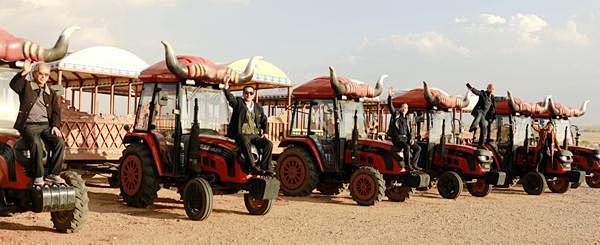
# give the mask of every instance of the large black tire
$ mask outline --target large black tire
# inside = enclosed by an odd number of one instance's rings
[[[61,175],[68,185],[74,188],[75,192],[75,209],[68,211],[59,211],[51,213],[51,220],[53,223],[55,229],[60,232],[67,233],[78,232],[85,222],[87,214],[89,210],[88,205],[89,201],[85,181],[76,173],[72,171],[64,171]]]
[[[124,150],[119,167],[119,175],[121,195],[124,201],[127,205],[139,208],[145,208],[154,202],[157,197],[157,192],[160,188],[157,173],[151,153],[145,144],[135,143],[130,145]]]
[[[385,191],[385,195],[390,201],[397,202],[403,202],[410,198],[410,193],[412,192],[412,188],[406,185],[401,185],[403,186],[388,186]]]
[[[469,192],[472,196],[479,197],[484,197],[488,195],[491,191],[492,189],[492,185],[487,183],[487,182],[484,178],[480,178],[474,183],[467,183],[467,188]]]
[[[526,193],[530,195],[541,195],[544,191],[546,187],[547,187],[545,178],[543,174],[539,172],[535,171],[532,171],[527,173],[522,177],[521,182]]]
[[[589,187],[594,188],[600,188],[600,172],[595,172],[590,176],[586,176],[586,183],[587,183]]]
[[[318,173],[315,164],[314,157],[304,149],[300,147],[289,147],[279,156],[276,171],[276,175],[281,184],[280,188],[284,195],[293,196],[306,196],[310,194],[317,185],[319,181]]]
[[[344,189],[343,183],[340,182],[327,179],[321,179],[317,185],[315,189],[324,195],[330,195],[332,196],[340,194]]]
[[[562,176],[558,177],[554,180],[547,180],[547,184],[549,189],[554,193],[563,193],[567,192],[570,188],[571,184],[566,176]]]
[[[275,200],[260,200],[253,197],[249,194],[248,193],[244,194],[244,203],[246,208],[249,212],[250,214],[255,215],[264,215],[268,213],[270,211]]]
[[[193,220],[203,220],[207,218],[212,211],[213,203],[213,194],[212,189],[209,183],[203,178],[198,177],[189,181],[185,186],[183,196],[184,208],[188,217]]]
[[[363,166],[356,170],[352,175],[350,181],[350,194],[353,200],[357,202],[359,205],[366,206],[370,206],[382,200],[385,193],[385,182],[381,173],[377,170],[371,167],[367,167]]]
[[[459,197],[462,192],[463,188],[463,183],[462,179],[456,172],[452,171],[446,171],[440,176],[437,182],[437,188],[439,193],[443,198],[450,199],[455,199]]]

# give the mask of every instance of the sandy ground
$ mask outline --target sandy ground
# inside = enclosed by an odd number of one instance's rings
[[[384,244],[395,243],[456,244],[474,243],[531,244],[600,244],[600,189],[591,189],[585,185],[578,189],[562,194],[545,193],[541,196],[527,196],[519,185],[507,190],[496,190],[486,198],[471,197],[466,191],[456,200],[443,200],[435,190],[415,194],[405,203],[396,203],[385,200],[372,207],[357,206],[346,191],[337,197],[324,196],[316,193],[309,197],[296,198],[280,197],[271,211],[265,216],[251,216],[245,209],[241,194],[215,197],[214,211],[206,221],[192,221],[188,219],[176,192],[172,190],[161,190],[155,204],[147,209],[138,209],[125,206],[119,200],[118,189],[108,188],[104,178],[97,177],[89,181],[90,210],[85,227],[76,234],[61,234],[53,231],[49,213],[36,214],[32,213],[17,214],[8,218],[0,218],[0,244],[237,244]]]

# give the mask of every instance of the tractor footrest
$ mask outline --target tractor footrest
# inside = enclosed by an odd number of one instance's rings
[[[275,177],[268,177],[253,178],[249,180],[249,192],[251,196],[257,199],[264,200],[270,200],[275,199],[278,195],[280,187],[280,182]]]
[[[506,177],[506,173],[501,171],[489,171],[491,172],[487,172],[484,174],[484,178],[487,183],[493,185],[501,185],[505,184]]]
[[[586,174],[584,171],[573,170],[566,173],[570,183],[571,182],[581,184],[584,182]]]
[[[426,188],[429,186],[430,182],[430,177],[428,173],[414,171],[407,174],[407,182],[410,187],[415,188]]]

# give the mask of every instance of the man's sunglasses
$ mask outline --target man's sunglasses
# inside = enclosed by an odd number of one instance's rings
[[[255,93],[252,91],[244,91],[244,94],[252,95]]]

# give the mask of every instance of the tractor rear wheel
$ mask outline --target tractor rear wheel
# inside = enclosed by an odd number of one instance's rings
[[[531,171],[524,175],[522,179],[521,180],[523,187],[527,194],[532,195],[541,195],[544,191],[546,187],[546,181],[544,176],[542,173],[535,171]]]
[[[315,165],[313,156],[304,149],[300,147],[290,147],[285,149],[279,158],[276,170],[276,175],[281,184],[281,189],[284,195],[293,196],[306,196],[310,194],[317,185],[319,181],[318,173]]]
[[[487,183],[487,182],[484,178],[480,178],[474,183],[467,183],[467,188],[469,192],[472,196],[479,197],[484,197],[488,195],[491,191],[492,189],[492,185]]]
[[[363,166],[356,170],[351,177],[350,182],[350,192],[352,199],[360,205],[365,206],[369,206],[373,205],[377,202],[381,201],[385,193],[385,182],[381,173],[377,170],[371,167],[365,167]]]
[[[68,185],[75,189],[75,206],[74,210],[51,212],[51,219],[56,230],[60,232],[67,233],[77,232],[81,228],[84,223],[89,210],[88,205],[89,201],[85,181],[76,173],[72,171],[64,171],[61,175]]]
[[[249,212],[250,214],[255,215],[264,215],[268,213],[270,211],[275,200],[263,200],[257,199],[251,196],[251,195],[247,193],[245,194],[244,195],[244,203],[246,208]]]
[[[135,143],[130,145],[124,150],[119,169],[120,190],[124,201],[130,206],[141,208],[144,208],[153,203],[157,196],[157,192],[160,188],[159,181],[154,165],[152,156],[149,150],[144,144],[139,143]]]
[[[450,199],[456,199],[461,193],[463,189],[463,183],[462,179],[456,172],[452,171],[445,171],[439,178],[437,184],[437,188],[439,193],[443,198]]]
[[[570,188],[571,184],[566,176],[561,176],[559,177],[558,177],[554,180],[547,180],[547,183],[548,187],[552,192],[557,193],[563,193],[567,192]]]
[[[213,194],[212,189],[208,181],[201,177],[197,177],[189,181],[186,185],[184,189],[183,196],[184,208],[188,217],[192,220],[203,220],[207,218],[212,211],[213,203]]]
[[[406,185],[399,186],[393,185],[392,186],[388,186],[385,191],[385,194],[387,198],[391,201],[396,202],[403,202],[410,198],[410,193],[412,192],[412,188]]]
[[[595,172],[590,176],[586,176],[586,183],[587,183],[589,187],[596,188],[600,188],[600,172]]]

